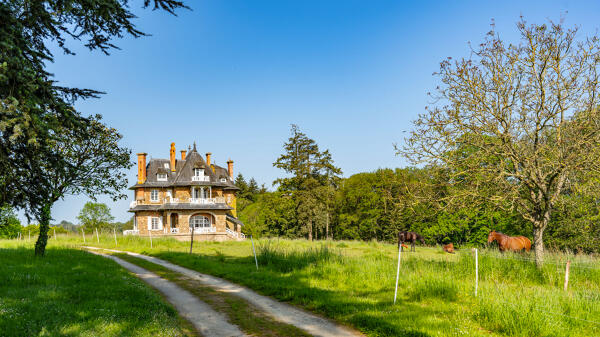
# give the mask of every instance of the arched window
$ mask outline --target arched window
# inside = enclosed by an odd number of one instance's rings
[[[191,217],[189,222],[190,226],[190,227],[199,228],[206,228],[211,227],[211,223],[209,218],[205,216],[201,215],[196,215]]]

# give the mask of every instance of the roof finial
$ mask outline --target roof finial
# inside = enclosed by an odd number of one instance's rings
[[[196,143],[194,140],[193,147],[193,151],[197,152],[196,147]]]

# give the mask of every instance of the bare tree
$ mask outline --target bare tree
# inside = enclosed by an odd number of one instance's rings
[[[598,36],[576,39],[578,28],[565,28],[563,23],[529,24],[522,19],[516,24],[521,38],[518,44],[506,44],[493,27],[479,47],[472,48],[470,57],[454,61],[450,58],[442,62],[438,74],[441,83],[431,95],[433,101],[414,123],[415,127],[403,148],[396,148],[398,154],[406,154],[415,164],[424,163],[443,166],[448,170],[451,185],[461,185],[443,202],[458,205],[486,199],[493,201],[499,206],[513,210],[532,223],[536,262],[539,267],[543,262],[543,234],[549,223],[550,217],[559,197],[578,176],[597,176],[600,171],[600,120],[598,110],[598,71],[600,60]]]

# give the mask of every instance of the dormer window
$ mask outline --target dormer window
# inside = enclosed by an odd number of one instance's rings
[[[221,177],[220,182],[225,183],[226,183],[227,179],[226,178],[222,178]]]
[[[157,181],[167,181],[167,174],[165,173],[158,173],[157,176]]]
[[[169,163],[164,163],[163,167],[167,169],[169,168]]]
[[[209,177],[207,176],[205,176],[205,170],[201,168],[194,168],[194,174],[192,177],[192,181],[209,181]]]

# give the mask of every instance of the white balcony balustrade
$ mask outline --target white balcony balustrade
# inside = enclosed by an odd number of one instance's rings
[[[124,230],[123,233],[123,235],[139,235],[139,230]]]
[[[192,181],[209,182],[210,182],[210,177],[208,176],[192,176]]]
[[[171,234],[178,234],[179,232],[179,228],[171,228],[170,231]]]
[[[199,204],[210,204],[225,203],[225,198],[221,197],[217,197],[213,198],[190,198],[190,203]]]
[[[209,233],[216,233],[216,227],[212,227],[212,226],[210,227],[197,227],[194,229],[194,233],[196,234]]]

